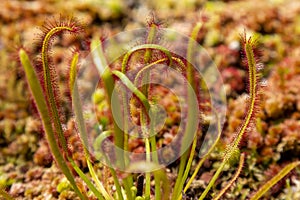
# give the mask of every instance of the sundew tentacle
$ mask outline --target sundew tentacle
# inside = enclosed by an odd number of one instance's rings
[[[44,31],[45,33],[43,38],[41,54],[41,59],[43,68],[43,72],[46,95],[51,112],[54,124],[59,141],[61,144],[64,151],[67,152],[67,145],[66,140],[64,136],[63,131],[60,120],[60,115],[58,107],[58,102],[57,94],[55,91],[57,86],[54,81],[52,77],[56,75],[53,75],[54,71],[49,60],[49,55],[50,45],[53,38],[58,34],[64,32],[74,33],[78,33],[81,29],[77,22],[72,18],[68,19],[70,20],[56,22],[52,25],[46,26]]]

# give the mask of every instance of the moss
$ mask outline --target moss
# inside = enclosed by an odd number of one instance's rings
[[[61,193],[65,190],[69,190],[71,187],[67,179],[63,178],[65,179],[61,180],[61,181],[57,186],[56,188],[57,192]]]
[[[245,74],[241,67],[239,59],[239,46],[236,50],[230,49],[230,43],[238,40],[238,33],[245,28],[260,35],[263,46],[263,52],[262,61],[268,65],[268,70],[263,75],[269,80],[262,99],[263,104],[261,108],[264,113],[258,113],[260,121],[254,131],[249,134],[247,141],[243,145],[243,149],[249,153],[245,167],[236,187],[231,189],[225,199],[243,199],[250,194],[249,188],[254,189],[259,187],[258,181],[263,181],[265,169],[270,168],[270,164],[280,165],[289,160],[299,158],[299,121],[300,117],[299,64],[299,40],[297,36],[299,32],[299,3],[295,1],[272,1],[271,3],[255,0],[253,1],[231,1],[227,3],[219,1],[210,1],[204,6],[206,14],[210,19],[204,32],[209,33],[198,38],[200,43],[204,44],[226,78],[225,83],[230,98],[229,105],[228,125],[223,136],[224,144],[232,138],[232,132],[242,121],[245,102],[245,96],[239,97],[245,90],[244,80]],[[5,170],[0,172],[0,183],[7,185],[8,189],[21,199],[26,195],[30,198],[42,198],[40,192],[53,199],[59,198],[55,191],[58,183],[52,176],[62,177],[56,170],[51,170],[52,159],[48,152],[48,147],[42,142],[43,134],[39,120],[34,113],[30,111],[30,100],[24,84],[24,76],[17,66],[16,61],[11,62],[12,46],[24,41],[26,46],[31,45],[35,35],[31,33],[36,31],[32,26],[39,26],[54,10],[59,13],[72,13],[86,22],[88,28],[87,39],[100,32],[105,32],[109,35],[117,32],[123,27],[140,27],[145,20],[145,14],[150,10],[148,5],[142,3],[119,1],[107,3],[103,6],[95,5],[92,0],[79,3],[58,1],[48,2],[38,1],[30,3],[24,1],[16,2],[7,1],[3,5],[0,13],[1,17],[0,62],[2,66],[0,70],[0,162],[1,168],[9,164],[24,164],[24,162],[32,162],[33,157],[35,163],[42,166],[46,173],[39,184],[44,185],[43,189],[39,192],[25,185],[34,183],[33,179],[24,184],[16,183],[25,179],[20,178],[22,173],[13,165],[15,173]],[[162,2],[167,8],[157,15],[164,15],[169,26],[174,27],[183,32],[188,32],[193,22],[199,19],[199,10],[204,4],[195,1],[178,3],[171,1]],[[168,96],[162,103],[172,114],[167,118],[168,128],[161,131],[159,135],[162,144],[168,144],[176,135],[176,125],[180,120],[178,106],[173,97]],[[299,199],[299,172],[295,172],[290,181],[290,186],[284,185],[277,196],[269,196],[264,199]],[[98,104],[104,99],[97,90],[93,102],[98,105],[96,114],[105,118],[98,118],[104,129],[109,127],[108,120],[111,116],[107,109],[107,104]],[[82,49],[87,48],[85,42],[80,43],[63,35],[64,45],[75,44]],[[54,50],[58,52],[54,57],[54,62],[59,63],[64,56],[61,46],[57,45]],[[69,141],[76,147],[78,139],[73,134],[74,127],[69,127],[67,131],[69,135]],[[192,188],[191,198],[200,193],[206,185],[202,184]],[[214,155],[203,170],[205,174],[210,172],[210,167],[220,155]],[[132,141],[131,148],[133,150],[142,146],[138,141]],[[219,181],[226,180],[233,172],[228,170]],[[80,166],[86,166],[80,159],[81,154],[74,154]],[[60,196],[72,198],[73,193],[67,190]],[[155,7],[164,7],[156,3]],[[213,191],[218,191],[218,185]],[[66,63],[60,63],[61,67]],[[221,70],[230,68],[233,70]]]

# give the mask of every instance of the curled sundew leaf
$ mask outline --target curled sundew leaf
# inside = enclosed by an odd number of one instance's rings
[[[53,66],[51,66],[50,56],[49,50],[51,46],[51,42],[58,34],[66,32],[76,34],[78,34],[82,29],[78,22],[74,18],[70,18],[67,20],[63,20],[61,16],[59,21],[52,23],[44,25],[43,36],[42,34],[41,55],[41,61],[43,69],[43,75],[45,87],[46,94],[47,98],[46,99],[49,105],[53,121],[59,141],[64,151],[67,152],[67,143],[64,137],[61,121],[62,114],[60,113],[58,105],[59,105],[58,100],[59,102],[58,93],[58,86],[55,79],[57,76]]]
[[[134,81],[134,85],[136,86],[138,85],[138,81],[142,76],[145,71],[149,70],[154,67],[158,64],[162,63],[168,60],[167,58],[162,58],[147,65],[140,70],[135,77]],[[181,68],[177,69],[175,69],[180,71],[180,70],[185,68],[185,65],[181,59],[176,57],[172,57],[172,60],[178,63],[178,66],[179,64]]]
[[[171,67],[172,63],[172,56],[168,49],[165,48],[165,47],[155,44],[143,44],[138,46],[137,46],[131,49],[125,55],[122,62],[122,70],[120,70],[124,73],[126,72],[126,68],[128,63],[128,61],[130,57],[135,51],[147,49],[152,49],[159,50],[166,54],[170,63],[169,64]]]

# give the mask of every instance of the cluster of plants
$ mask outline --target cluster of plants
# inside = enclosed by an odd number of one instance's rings
[[[109,117],[108,126],[95,139],[94,148],[99,151],[97,156],[105,162],[109,169],[114,182],[114,189],[108,190],[98,176],[95,166],[95,155],[92,153],[77,81],[80,52],[75,52],[70,63],[68,83],[76,125],[87,165],[89,174],[85,173],[76,163],[72,157],[64,130],[64,118],[60,103],[59,91],[56,72],[51,60],[51,43],[57,35],[64,33],[80,34],[82,27],[73,19],[57,21],[46,27],[41,44],[40,68],[34,67],[24,48],[19,50],[19,56],[26,75],[27,81],[43,124],[45,135],[54,158],[56,162],[78,196],[82,199],[88,199],[93,196],[99,199],[127,199],[131,200],[150,199],[184,199],[187,191],[196,177],[201,167],[215,149],[220,139],[222,131],[222,121],[217,109],[211,104],[206,105],[216,122],[217,137],[204,153],[198,160],[197,144],[201,143],[201,136],[196,123],[201,115],[195,109],[187,109],[186,124],[182,133],[179,137],[179,149],[177,153],[180,155],[177,177],[174,183],[170,182],[166,169],[162,164],[157,153],[160,146],[154,133],[161,110],[156,101],[151,95],[154,86],[149,83],[153,77],[151,70],[161,64],[165,65],[177,71],[186,78],[185,88],[187,101],[187,105],[191,108],[194,106],[194,94],[200,103],[202,97],[201,92],[207,91],[207,87],[201,78],[196,75],[195,69],[191,62],[193,55],[194,45],[202,26],[201,22],[195,24],[188,41],[185,58],[177,55],[157,41],[161,25],[152,20],[148,25],[145,40],[131,48],[112,64],[107,62],[105,54],[105,40],[93,39],[90,44],[90,49],[94,63],[101,72],[101,81],[110,112],[114,109],[122,111],[120,119],[124,119],[121,129],[114,117]],[[242,170],[245,159],[245,153],[240,152],[239,146],[246,134],[250,134],[255,121],[255,113],[259,105],[258,94],[260,87],[258,61],[256,54],[256,41],[244,34],[241,39],[245,62],[248,72],[248,82],[249,98],[244,120],[234,135],[233,139],[223,153],[223,159],[203,192],[199,195],[199,199],[205,199],[221,174],[226,166],[231,166],[238,160],[239,164],[233,177],[219,193],[213,195],[213,199],[220,199],[235,182]],[[135,110],[141,130],[146,157],[144,161],[133,163],[125,152],[129,150],[131,136],[129,130],[128,118]],[[260,199],[269,189],[300,164],[299,160],[287,165],[276,175],[253,194],[251,199]],[[120,82],[122,86],[120,91],[122,106],[113,103],[114,88]],[[89,190],[88,193],[76,180],[77,175],[84,181]],[[112,141],[115,147],[108,150],[103,147],[108,140]],[[128,71],[136,66],[139,66],[133,74],[128,75]],[[12,198],[1,188],[0,193],[7,198]],[[184,148],[188,141],[192,141],[188,148]],[[134,94],[129,99],[128,94]],[[111,108],[114,106],[120,106],[120,108]],[[139,172],[138,174],[130,172],[132,171]],[[193,168],[193,162],[197,162]],[[202,108],[200,104],[196,106]],[[203,122],[203,118],[198,121]],[[126,169],[124,173],[121,169]]]

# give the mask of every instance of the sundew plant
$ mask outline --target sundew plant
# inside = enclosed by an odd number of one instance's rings
[[[147,28],[120,33],[111,38],[92,39],[90,43],[90,57],[82,58],[79,51],[75,51],[68,67],[68,86],[71,98],[74,119],[88,168],[88,172],[82,170],[72,157],[64,130],[65,117],[61,109],[61,102],[57,80],[59,76],[56,72],[51,56],[51,43],[56,36],[64,33],[79,34],[83,31],[80,24],[74,19],[61,19],[56,22],[45,25],[40,44],[40,62],[33,68],[32,62],[24,49],[19,49],[19,57],[25,72],[29,87],[44,127],[44,132],[55,161],[80,199],[116,199],[120,200],[163,199],[181,200],[186,198],[185,194],[191,186],[204,162],[215,149],[220,139],[225,113],[224,91],[216,68],[203,49],[196,41],[203,22],[196,23],[189,37],[164,28],[154,20],[149,20]],[[245,164],[245,153],[240,151],[240,142],[252,131],[259,102],[258,94],[261,89],[260,84],[256,41],[245,34],[241,34],[241,43],[244,62],[248,75],[248,88],[249,96],[244,120],[234,135],[233,139],[222,154],[222,160],[205,189],[194,198],[205,199],[211,197],[220,200],[229,188],[233,187]],[[87,122],[87,111],[83,104],[78,71],[85,67],[95,67],[99,73],[93,96],[97,118],[97,132],[92,134]],[[251,199],[259,199],[275,184],[297,166],[300,162],[293,162],[285,167],[275,176],[252,195]],[[226,166],[235,166],[236,160],[239,163],[234,176],[218,194],[209,194]],[[112,177],[113,183],[108,184],[100,175],[104,169],[110,170],[106,176]],[[169,165],[176,166],[176,179],[169,179]],[[77,181],[78,177],[85,183],[88,189],[84,189]],[[8,196],[2,189],[0,194]],[[175,123],[177,128],[170,130]],[[91,62],[86,62],[90,58]]]

